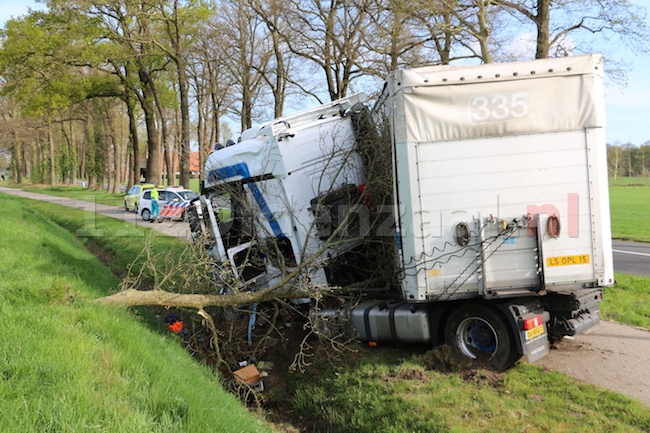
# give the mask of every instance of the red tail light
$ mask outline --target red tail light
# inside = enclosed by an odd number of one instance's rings
[[[372,209],[372,199],[370,195],[371,194],[367,194],[364,199],[364,203],[368,209]],[[366,185],[365,183],[360,185],[357,188],[359,193],[363,195],[366,190]]]
[[[524,320],[523,324],[524,326],[524,330],[529,330],[534,328],[543,324],[543,319],[541,315],[537,315],[537,316]]]

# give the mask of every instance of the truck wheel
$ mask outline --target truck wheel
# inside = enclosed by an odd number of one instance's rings
[[[144,221],[149,221],[150,219],[150,210],[145,208],[145,209],[142,210],[141,215],[141,216]]]
[[[514,364],[520,357],[513,337],[505,318],[488,307],[475,304],[461,306],[452,312],[445,326],[445,342],[451,346],[453,351],[458,355],[485,362],[491,367],[497,370],[505,370]]]

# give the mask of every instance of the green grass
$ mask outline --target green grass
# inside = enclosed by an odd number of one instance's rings
[[[218,377],[209,369],[196,363],[170,334],[156,332],[146,325],[131,311],[96,306],[90,300],[107,294],[116,289],[118,280],[111,271],[81,245],[68,230],[84,224],[85,219],[68,215],[82,212],[48,204],[22,200],[0,194],[0,204],[4,213],[0,231],[0,270],[0,311],[3,323],[0,339],[0,428],[3,432],[240,432],[268,431],[241,406],[235,397],[224,391]],[[135,249],[134,238],[118,237],[116,242],[105,242],[114,248],[120,242],[131,256]],[[98,221],[99,226],[111,233],[113,223]],[[64,228],[49,220],[51,215],[68,227]],[[126,258],[113,260],[116,265]]]
[[[614,178],[610,178],[609,181],[610,186],[650,186],[650,177],[618,177],[615,181]]]
[[[12,197],[13,202],[21,203],[29,211],[42,213],[48,219],[77,236],[82,243],[101,252],[102,258],[113,272],[120,275],[124,273],[127,266],[133,262],[141,251],[146,237],[153,229],[139,227],[130,222],[41,201]],[[165,236],[157,236],[153,246],[153,252],[158,253],[175,249],[182,250],[185,243],[179,239]]]
[[[610,186],[610,209],[612,225],[612,238],[617,239],[645,242],[650,242],[650,216],[650,187],[644,186]]]
[[[94,202],[107,205],[119,207],[123,207],[125,193],[113,194],[109,194],[104,190],[92,190],[79,186],[47,186],[41,185],[37,186],[33,185],[19,186],[21,190],[44,194],[53,196],[71,198],[71,199]],[[14,188],[18,185],[12,185]]]
[[[176,369],[196,368],[210,376],[187,358],[166,369],[154,363],[161,357],[173,356],[158,352],[158,345],[175,354],[177,345],[135,323],[130,313],[110,310],[111,314],[86,302],[86,298],[100,296],[116,284],[111,274],[104,284],[100,265],[91,258],[77,259],[50,244],[50,232],[62,232],[58,224],[73,233],[90,233],[96,236],[82,237],[82,241],[103,252],[113,271],[122,270],[140,252],[146,229],[133,229],[127,222],[101,217],[89,220],[84,212],[51,204],[11,198],[20,213],[35,216],[28,222],[17,220],[16,238],[30,237],[25,232],[35,219],[47,228],[20,246],[38,251],[49,259],[69,257],[56,265],[66,271],[36,278],[40,285],[13,283],[0,286],[0,309],[11,323],[6,329],[12,334],[21,333],[28,340],[11,349],[0,335],[0,369],[4,380],[0,382],[0,418],[7,425],[17,424],[16,431],[29,431],[34,422],[41,431],[89,431],[99,424],[106,431],[199,431],[181,425],[191,404],[164,400],[165,391],[177,396],[176,382],[165,387],[152,383],[152,377],[174,376]],[[359,353],[333,364],[314,357],[314,368],[306,374],[294,373],[285,378],[286,387],[265,390],[268,407],[282,408],[283,421],[311,431],[346,432],[650,432],[650,409],[624,396],[573,380],[562,374],[522,362],[502,375],[476,370],[471,377],[426,369],[428,355],[414,355],[412,350],[385,348],[374,350],[359,346]],[[606,289],[601,309],[603,318],[650,329],[650,279],[617,274],[617,285]],[[648,188],[611,187],[613,227],[621,221],[616,207],[635,208]],[[221,388],[212,376],[201,385],[187,384],[188,394],[194,386],[202,394],[206,388]],[[157,238],[156,247],[161,251],[178,247],[177,239]],[[43,399],[27,398],[29,411],[19,406],[23,394],[30,396],[42,392],[42,382],[48,383]],[[70,354],[73,373],[55,365],[63,354]],[[642,226],[646,218],[640,211],[628,226]],[[18,375],[15,371],[22,371],[22,380],[9,387],[5,384]],[[98,397],[92,393],[101,385],[112,389]],[[30,293],[29,309],[18,293]],[[79,396],[69,394],[83,383]],[[17,363],[25,354],[31,362]],[[36,338],[42,329],[48,339]],[[108,406],[120,415],[106,414]],[[75,424],[63,425],[65,419],[71,418]],[[10,280],[22,281],[28,277],[16,276]],[[34,257],[26,260],[39,268]],[[139,341],[143,334],[149,346]],[[83,264],[89,259],[92,271]],[[157,373],[142,371],[152,367]],[[194,401],[183,395],[183,402]],[[9,394],[11,404],[5,409]],[[44,321],[39,317],[54,316]]]
[[[555,371],[548,371],[541,367],[522,362],[502,375],[482,370],[464,371],[465,374],[443,373],[425,368],[426,359],[432,357],[431,352],[417,356],[391,348],[375,349],[362,348],[357,361],[341,362],[334,367],[316,360],[314,368],[305,375],[295,374],[289,382],[295,413],[304,425],[319,425],[318,431],[349,433],[456,432],[635,432],[650,431],[650,410],[639,403],[618,394],[579,382]]]
[[[609,288],[604,289],[603,296],[603,301],[601,304],[601,314],[604,319],[614,321],[625,324],[644,328],[650,330],[650,277],[645,277],[621,274],[616,274],[616,284]]]

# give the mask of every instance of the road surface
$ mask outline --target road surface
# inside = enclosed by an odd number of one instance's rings
[[[566,338],[546,356],[535,363],[561,372],[582,381],[623,394],[638,400],[650,408],[650,374],[648,374],[650,354],[650,331],[640,329],[611,322],[601,321],[600,325],[587,334],[578,335],[574,338]],[[139,226],[149,227],[171,236],[188,239],[190,235],[188,225],[181,222],[147,223],[133,212],[126,212],[121,208],[21,191],[0,186],[0,192],[45,201],[89,211],[135,223]],[[650,276],[650,245],[616,241],[613,246],[614,250],[614,267],[616,272]]]
[[[619,241],[613,241],[613,256],[615,272],[634,275],[646,276],[650,276],[650,244],[639,243]]]

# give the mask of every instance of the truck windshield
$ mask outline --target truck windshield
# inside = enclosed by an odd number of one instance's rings
[[[212,196],[210,200],[216,217],[218,222],[219,229],[224,245],[228,249],[252,240],[252,215],[247,195],[241,182],[233,182],[225,186],[218,195]]]

